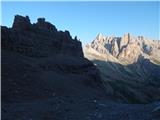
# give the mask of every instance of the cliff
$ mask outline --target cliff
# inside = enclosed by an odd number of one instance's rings
[[[46,19],[42,18],[38,18],[37,20],[37,23],[31,24],[28,16],[24,17],[22,16],[16,15],[14,20],[12,28],[2,27],[1,26],[2,34],[2,48],[5,49],[18,52],[19,53],[28,56],[34,57],[38,57],[49,56],[53,54],[67,54],[73,56],[79,57],[83,57],[82,47],[81,46],[81,42],[76,39],[72,39],[71,35],[70,35],[69,31],[58,31],[56,27],[50,23],[44,20]]]

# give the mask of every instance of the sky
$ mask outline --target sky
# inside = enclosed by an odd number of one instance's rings
[[[56,26],[58,30],[69,30],[72,37],[76,36],[82,41],[83,45],[92,41],[96,37],[98,33],[102,33],[104,35],[108,36],[112,35],[117,36],[123,36],[124,33],[130,33],[135,36],[142,35],[154,39],[160,39],[160,25],[159,27],[160,21],[160,2],[149,2],[145,1],[137,2],[134,1],[130,2],[128,1],[118,2],[107,2],[103,1],[99,2],[60,2],[36,2],[32,1],[28,2],[5,2],[3,1],[1,5],[2,10],[1,17],[1,25],[11,27],[15,16],[17,14],[24,16],[28,15],[30,17],[31,23],[35,23],[39,17],[45,17],[46,21],[50,22]]]

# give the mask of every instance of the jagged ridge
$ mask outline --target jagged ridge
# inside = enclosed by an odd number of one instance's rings
[[[109,53],[110,54],[114,57],[118,59],[119,61],[123,63],[124,61],[129,64],[137,61],[139,56],[141,55],[152,60],[156,61],[160,61],[160,41],[156,40],[151,40],[146,38],[142,36],[135,37],[133,36],[129,33],[128,33],[123,36],[124,37],[107,36],[107,37],[102,35],[102,34],[97,35],[97,36],[92,42],[92,43],[87,45],[87,47],[90,47],[94,49],[100,53],[105,54]]]
[[[3,49],[7,49],[12,51],[16,51],[24,55],[35,57],[48,56],[52,54],[58,54],[56,53],[63,54],[68,54],[73,56],[82,57],[83,57],[82,47],[81,46],[81,42],[76,39],[78,38],[72,39],[72,38],[69,32],[69,31],[66,30],[65,32],[61,31],[58,31],[56,27],[50,23],[45,21],[45,19],[43,18],[39,18],[37,19],[37,23],[31,24],[28,16],[24,17],[22,16],[16,15],[14,20],[12,28],[2,27],[1,26],[2,32],[2,47]]]

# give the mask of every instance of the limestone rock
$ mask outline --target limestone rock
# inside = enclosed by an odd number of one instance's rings
[[[103,34],[98,34],[98,35],[88,47],[90,47],[94,49],[100,53],[104,54],[108,54],[109,53],[120,61],[123,62],[124,60],[128,64],[136,62],[140,54],[141,55],[145,56],[155,61],[160,61],[160,42],[155,40],[151,40],[146,38],[142,36],[138,36],[138,37],[133,36],[129,33],[126,34],[122,37],[106,36],[108,37],[101,35]]]
[[[129,43],[130,39],[130,34],[128,33],[126,34],[122,37],[122,38],[120,42],[120,49],[122,52],[123,47],[124,47]]]
[[[118,44],[116,40],[113,40],[113,45],[112,43],[111,51],[112,55],[116,57],[119,53],[119,51]]]

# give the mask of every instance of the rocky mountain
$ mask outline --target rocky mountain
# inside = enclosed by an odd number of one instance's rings
[[[13,107],[17,104],[21,106],[26,105],[23,110],[27,110],[28,103],[34,103],[34,100],[37,104],[41,105],[41,101],[46,101],[52,98],[52,105],[54,106],[52,110],[54,114],[52,119],[65,119],[65,114],[67,111],[70,112],[71,106],[74,102],[83,99],[83,100],[102,99],[106,98],[102,84],[100,78],[98,69],[91,62],[85,58],[84,59],[81,43],[76,37],[73,39],[68,31],[59,31],[55,26],[48,22],[43,18],[38,18],[37,22],[32,24],[28,16],[24,17],[17,14],[14,19],[13,26],[10,28],[1,25],[1,32],[2,36],[1,41],[1,53],[2,81],[2,119],[10,120],[25,119],[32,119],[27,115],[30,112],[25,112],[28,118],[23,118],[24,114],[22,112],[24,111],[18,109],[18,107]],[[44,110],[40,117],[40,114],[37,119],[46,119],[41,116],[46,115]],[[72,110],[78,110],[74,105]],[[10,110],[11,105],[15,110]],[[34,115],[38,114],[32,111]],[[38,109],[38,107],[32,109]]]
[[[87,47],[90,47],[94,49],[100,53],[103,54],[110,54],[114,57],[118,59],[121,63],[131,64],[132,63],[137,62],[138,59],[140,55],[144,56],[144,57],[149,59],[153,61],[154,62],[160,62],[160,53],[159,55],[160,49],[160,41],[156,40],[151,40],[146,38],[142,36],[140,36],[136,37],[132,36],[129,32],[122,37],[106,36],[108,37],[101,35],[103,34],[98,34],[94,41],[90,43],[92,44],[88,44]]]
[[[111,95],[116,96],[122,100],[128,102],[139,103],[145,103],[157,100],[160,100],[160,45],[160,41],[156,40],[151,40],[146,38],[142,36],[135,37],[128,33],[122,37],[106,36],[101,35],[103,34],[98,34],[98,36],[89,44],[84,48],[84,53],[85,57],[93,61],[96,66],[98,67],[101,72],[101,77],[103,80],[106,87],[106,92],[109,94],[113,94]]]

